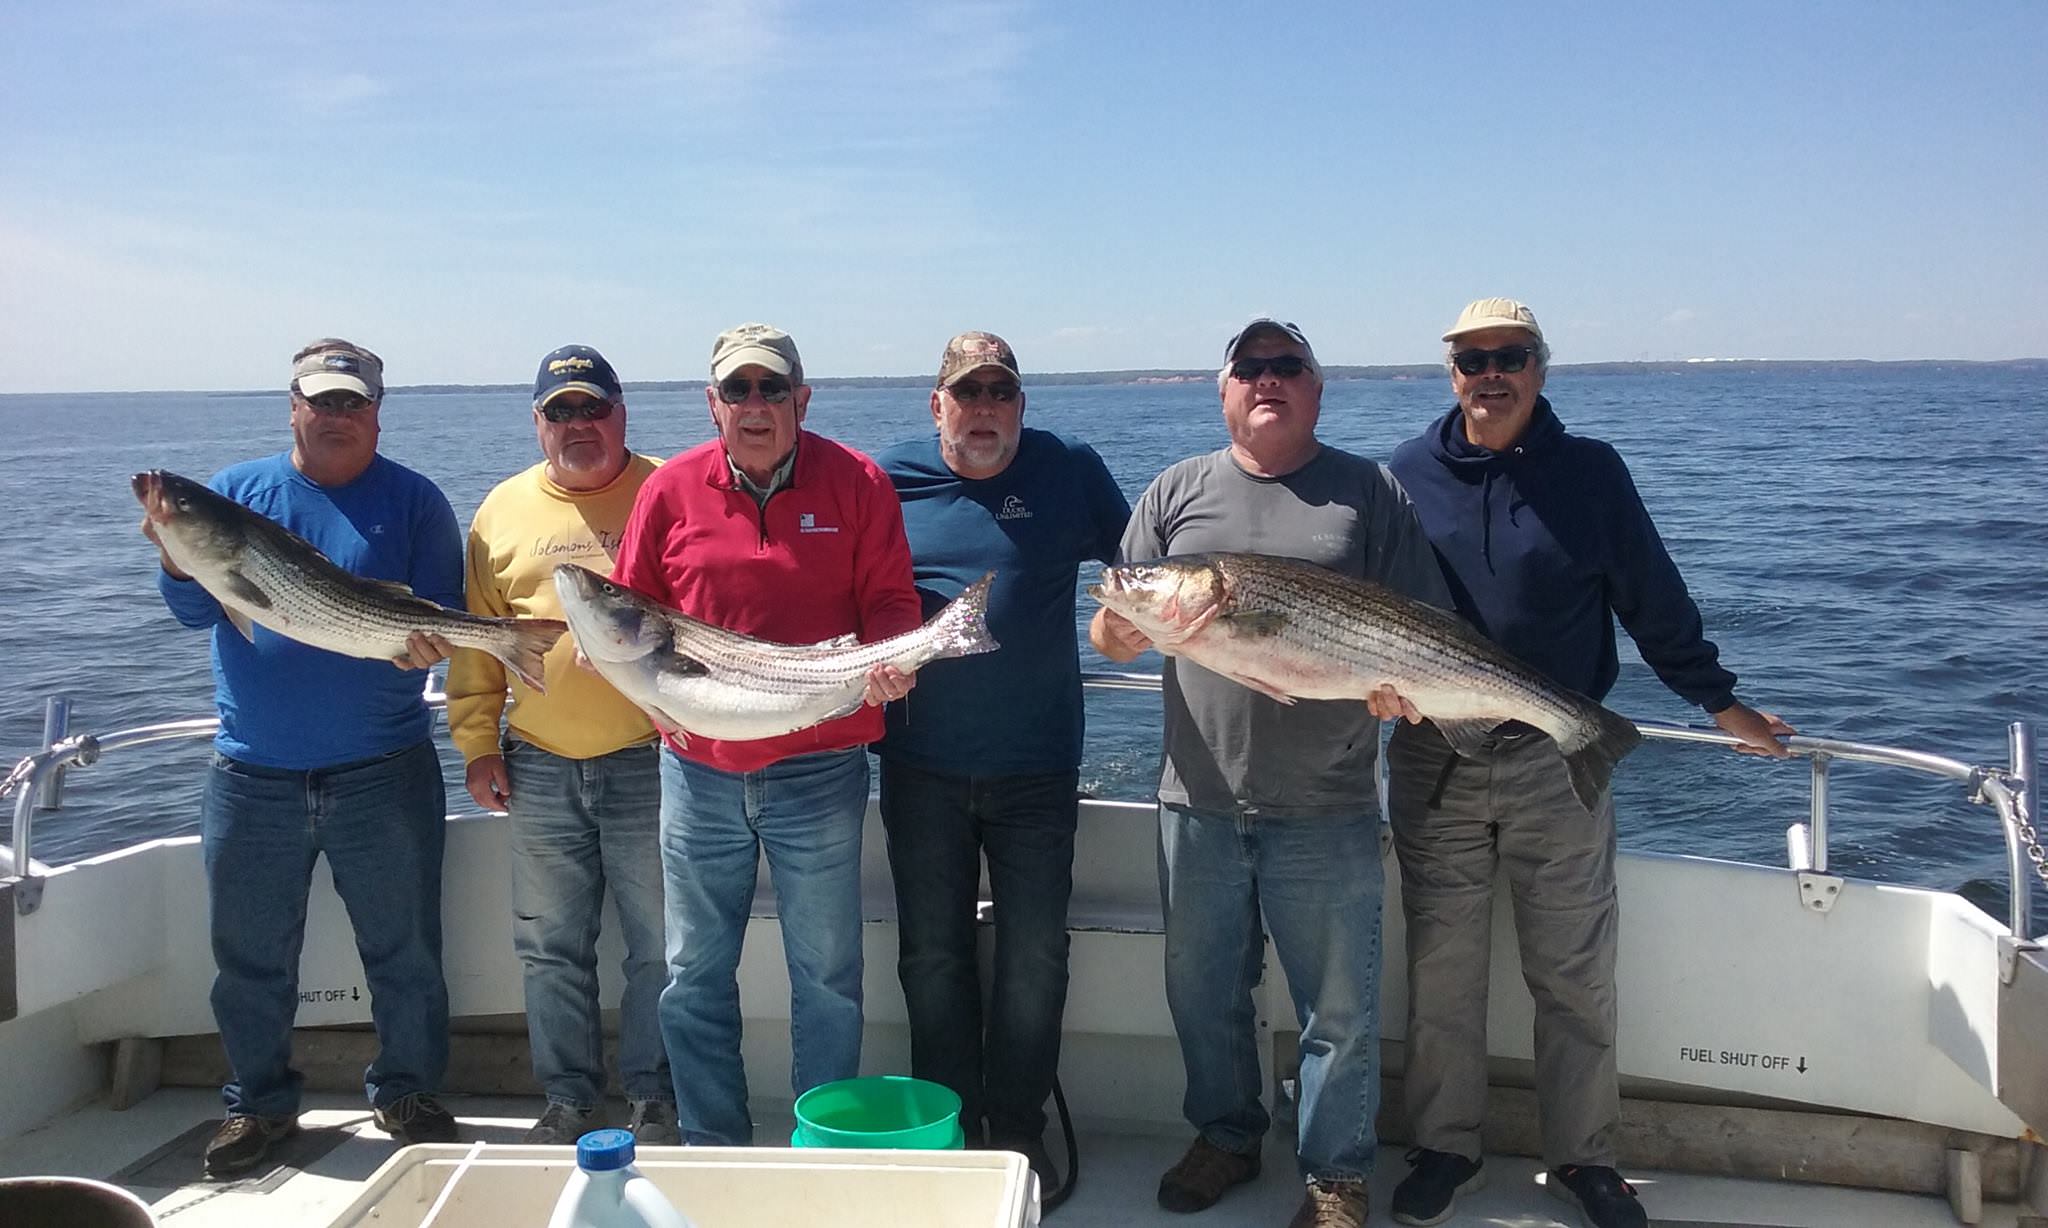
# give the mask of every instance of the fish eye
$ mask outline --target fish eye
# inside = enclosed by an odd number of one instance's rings
[[[614,585],[608,582],[601,582],[600,586],[603,592],[608,595],[616,595],[618,591]]]

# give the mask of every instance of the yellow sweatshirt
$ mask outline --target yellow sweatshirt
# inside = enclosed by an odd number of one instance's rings
[[[638,489],[659,464],[650,457],[634,455],[619,478],[595,492],[570,492],[548,480],[544,461],[502,482],[488,494],[474,516],[467,543],[467,605],[472,614],[561,618],[560,603],[551,576],[556,563],[573,562],[607,575]],[[594,672],[575,666],[573,638],[565,634],[546,655],[544,696],[514,678],[508,723],[515,736],[555,754],[574,759],[591,758],[655,739],[649,719]],[[501,663],[487,653],[463,648],[451,657],[447,682],[447,714],[452,740],[466,762],[500,752],[499,720],[506,707],[507,674]]]

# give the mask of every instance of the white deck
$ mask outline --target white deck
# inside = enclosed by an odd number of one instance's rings
[[[1082,1178],[1072,1199],[1047,1217],[1064,1228],[1142,1228],[1150,1225],[1285,1224],[1300,1197],[1287,1138],[1270,1136],[1262,1176],[1197,1218],[1158,1209],[1153,1194],[1159,1174],[1176,1159],[1186,1139],[1178,1133],[1095,1133],[1082,1138]],[[165,1224],[222,1228],[326,1225],[357,1196],[361,1183],[397,1150],[395,1144],[369,1124],[364,1106],[339,1093],[311,1095],[305,1126],[346,1130],[346,1140],[269,1193],[224,1192],[197,1175],[183,1187],[131,1186]],[[1955,1222],[1944,1199],[1775,1182],[1643,1172],[1630,1174],[1656,1224],[1804,1225],[1814,1228],[1946,1228]],[[182,1132],[218,1115],[218,1095],[202,1089],[165,1089],[126,1113],[90,1106],[0,1147],[0,1176],[52,1173],[106,1179]],[[1487,1188],[1460,1200],[1456,1224],[1529,1227],[1576,1223],[1576,1214],[1544,1193],[1538,1161],[1491,1156]],[[469,1141],[515,1143],[540,1105],[533,1099],[450,1097]],[[1400,1147],[1383,1147],[1373,1180],[1374,1224],[1392,1223],[1384,1204],[1406,1168]],[[1982,1223],[1992,1228],[2013,1228],[2018,1212],[2008,1207],[1987,1207]],[[787,1135],[790,1119],[763,1115],[761,1136]]]

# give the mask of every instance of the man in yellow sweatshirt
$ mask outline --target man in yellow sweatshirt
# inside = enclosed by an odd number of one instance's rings
[[[507,673],[496,659],[479,651],[459,650],[451,661],[447,686],[450,735],[465,759],[467,790],[481,807],[508,812],[511,826],[515,947],[521,961],[533,1071],[549,1102],[524,1142],[567,1145],[601,1124],[605,1082],[595,949],[604,889],[611,888],[625,946],[618,1060],[632,1131],[643,1145],[679,1143],[674,1093],[656,1012],[665,981],[662,868],[658,839],[659,745],[649,720],[595,673],[574,665],[574,643],[565,635],[546,656],[544,696],[513,678],[507,714]],[[474,614],[560,618],[552,569],[565,561],[607,573],[637,492],[658,463],[626,448],[626,406],[617,375],[597,349],[571,344],[541,360],[532,409],[543,461],[495,486],[476,512],[467,545],[467,605]]]

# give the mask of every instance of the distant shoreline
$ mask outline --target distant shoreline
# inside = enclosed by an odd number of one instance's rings
[[[2048,372],[2048,357],[2005,360],[1776,360],[1722,359],[1554,364],[1554,372],[1573,375],[1692,374],[1729,371],[1779,373],[1888,370],[1921,371],[1954,368]],[[1216,379],[1214,370],[1170,369],[1137,369],[1129,370],[1024,374],[1027,387],[1091,385],[1206,384]],[[1333,381],[1372,380],[1404,381],[1445,379],[1446,371],[1441,363],[1390,365],[1330,365],[1325,368],[1326,378]],[[26,393],[0,393],[0,400],[53,396],[166,395],[266,396],[278,392],[273,388],[233,390],[133,390]],[[531,391],[528,383],[471,384],[431,383],[391,386],[387,392],[416,395],[509,393]],[[814,388],[931,388],[931,375],[814,378],[810,382]],[[683,391],[704,387],[703,379],[625,382],[626,391]]]

